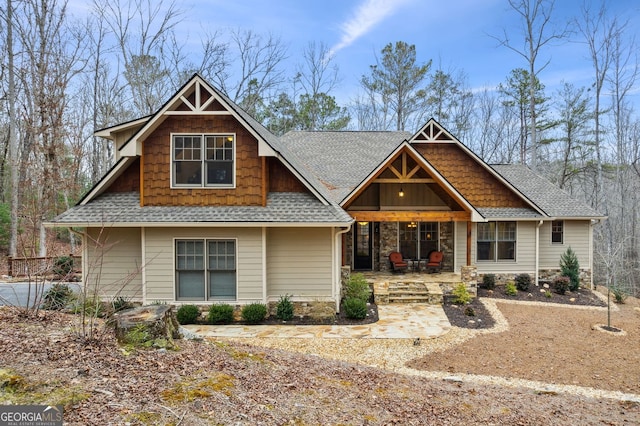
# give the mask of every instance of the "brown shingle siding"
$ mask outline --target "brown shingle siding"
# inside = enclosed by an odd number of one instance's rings
[[[233,116],[170,116],[143,142],[144,174],[144,206],[182,205],[187,206],[210,205],[251,206],[262,205],[262,164],[258,154],[258,145],[256,140]],[[171,133],[236,133],[236,188],[230,189],[196,188],[187,188],[171,189]]]
[[[455,144],[429,143],[420,143],[413,146],[475,207],[528,207],[530,206],[486,169]]]

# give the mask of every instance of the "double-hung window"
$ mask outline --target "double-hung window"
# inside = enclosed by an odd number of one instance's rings
[[[516,222],[488,222],[477,224],[477,261],[495,261],[516,260],[516,237],[517,233],[516,226]]]
[[[554,220],[551,224],[551,240],[552,244],[563,244],[563,234],[564,222],[561,220]]]
[[[204,134],[191,134],[187,135],[172,135],[172,183],[174,187],[233,187],[235,182],[235,136],[231,134],[218,134],[214,135]]]
[[[217,240],[188,239],[186,240],[176,240],[175,245],[176,267],[176,292],[177,300],[236,300],[237,291],[236,262],[236,240]]]

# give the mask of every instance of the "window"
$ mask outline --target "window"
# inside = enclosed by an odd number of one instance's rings
[[[492,261],[515,260],[516,242],[516,222],[487,222],[487,223],[477,223],[477,261]]]
[[[563,221],[559,220],[555,220],[557,221],[552,221],[551,228],[551,242],[554,244],[563,244]]]
[[[439,226],[439,222],[401,222],[399,225],[399,233],[400,251],[403,257],[413,259],[426,259],[431,251],[439,250],[439,238],[438,234]]]
[[[176,294],[178,300],[236,300],[236,240],[176,240]]]
[[[172,140],[172,184],[177,187],[233,187],[235,170],[234,164],[235,152],[235,140],[234,135],[228,134],[226,135],[173,135]]]

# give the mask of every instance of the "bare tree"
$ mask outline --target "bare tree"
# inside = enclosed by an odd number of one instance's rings
[[[616,19],[610,20],[607,16],[606,6],[603,2],[599,10],[595,12],[585,5],[582,9],[582,19],[577,21],[576,24],[588,47],[589,56],[593,65],[594,77],[594,141],[596,158],[597,174],[595,191],[594,208],[599,209],[604,208],[605,214],[607,207],[601,200],[604,185],[602,169],[603,164],[601,118],[603,111],[601,104],[602,91],[613,59],[613,47],[614,39],[619,30],[619,26]]]
[[[531,141],[531,167],[535,170],[537,166],[537,148],[539,142],[537,136],[537,111],[535,87],[540,72],[545,69],[550,62],[550,59],[539,66],[538,58],[543,48],[553,42],[566,37],[568,33],[566,29],[558,31],[550,28],[554,4],[554,0],[509,0],[509,7],[520,17],[524,39],[524,46],[519,46],[510,40],[505,29],[502,37],[493,37],[503,45],[524,58],[528,62],[529,84],[529,113]]]
[[[265,102],[269,96],[275,96],[275,92],[285,80],[284,71],[281,67],[283,61],[286,57],[286,48],[280,39],[270,34],[265,37],[259,35],[250,30],[234,30],[231,35],[233,48],[236,49],[236,57],[230,61],[234,65],[214,74],[214,81],[228,96],[242,107],[247,112],[253,116],[257,116],[257,108],[260,102]]]
[[[183,12],[178,7],[174,0],[137,0],[130,2],[122,0],[104,3],[100,2],[95,3],[98,19],[103,19],[116,39],[116,45],[120,55],[118,59],[123,61],[124,67],[124,75],[131,93],[131,101],[137,113],[145,115],[156,111],[172,89],[169,68],[164,62],[167,41],[174,28],[180,23]]]

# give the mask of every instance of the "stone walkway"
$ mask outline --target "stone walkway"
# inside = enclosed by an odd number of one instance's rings
[[[361,325],[256,325],[251,326],[239,325],[189,325],[184,328],[203,337],[248,338],[334,338],[357,339],[431,339],[439,337],[447,333],[452,328],[441,306],[416,304],[397,304],[395,305],[378,305],[378,312],[379,319],[376,323]]]

